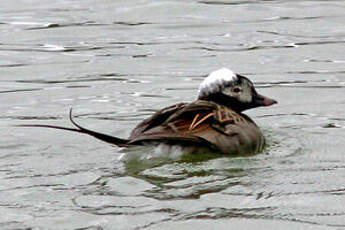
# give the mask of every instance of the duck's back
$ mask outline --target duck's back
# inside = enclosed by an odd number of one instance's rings
[[[182,103],[171,106],[157,112],[149,118],[140,123],[132,132],[129,139],[131,144],[137,144],[148,143],[157,141],[175,144],[199,146],[227,153],[235,154],[246,153],[252,153],[260,151],[264,145],[264,139],[260,130],[252,120],[242,113],[238,113],[227,107],[213,102],[200,100],[190,103]]]

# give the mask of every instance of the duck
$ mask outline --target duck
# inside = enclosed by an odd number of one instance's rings
[[[72,128],[52,125],[32,124],[20,126],[60,129],[89,135],[95,138],[119,147],[128,148],[135,146],[143,146],[160,144],[185,146],[194,149],[200,149],[234,155],[253,153],[257,153],[263,150],[265,143],[264,135],[258,126],[250,117],[242,112],[253,108],[270,106],[277,103],[276,100],[260,95],[256,90],[253,83],[245,76],[238,74],[227,68],[221,68],[210,73],[201,83],[198,90],[198,95],[196,101],[178,103],[159,110],[138,124],[131,132],[129,138],[121,138],[91,130],[83,127],[74,121],[71,108],[69,115],[70,122],[76,127]]]

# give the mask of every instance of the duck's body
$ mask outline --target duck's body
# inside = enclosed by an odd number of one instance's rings
[[[207,147],[214,150],[226,153],[232,153],[237,154],[247,152],[256,152],[261,150],[264,145],[264,138],[258,126],[247,116],[237,112],[227,107],[213,102],[201,100],[190,103],[182,103],[171,106],[157,112],[152,116],[139,124],[134,128],[128,140],[128,145],[133,145],[148,144],[151,142],[164,142],[168,144],[177,144],[191,146]]]
[[[30,126],[54,128],[78,132],[90,135],[101,140],[121,147],[125,147],[156,144],[161,143],[169,145],[178,145],[215,151],[232,154],[251,153],[261,151],[264,145],[264,137],[258,126],[247,116],[241,112],[247,109],[263,106],[269,106],[277,102],[276,101],[257,94],[252,83],[245,77],[234,73],[227,69],[223,68],[210,74],[200,85],[198,99],[190,103],[181,103],[162,109],[140,123],[134,128],[128,139],[123,139],[85,129],[73,121],[71,113],[69,118],[78,129],[55,126],[43,125],[26,125]]]

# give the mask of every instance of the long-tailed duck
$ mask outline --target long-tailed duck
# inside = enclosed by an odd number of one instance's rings
[[[197,100],[190,103],[180,103],[162,109],[140,123],[133,129],[129,138],[124,139],[93,131],[82,127],[75,122],[72,117],[72,111],[70,111],[70,119],[72,123],[77,128],[71,128],[49,125],[22,125],[33,127],[42,127],[60,129],[82,133],[90,135],[100,140],[122,147],[138,146],[162,143],[169,145],[179,145],[206,149],[231,154],[254,153],[262,150],[265,142],[264,137],[258,126],[246,115],[242,113],[245,110],[262,106],[268,106],[278,103],[274,100],[263,96],[257,93],[252,83],[249,79],[226,68],[222,68],[209,74],[200,85]]]

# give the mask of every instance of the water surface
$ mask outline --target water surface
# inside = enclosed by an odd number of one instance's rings
[[[345,2],[338,0],[326,1],[153,1],[42,1],[0,1],[0,128],[1,132],[0,149],[0,229],[227,229],[231,227],[239,229],[340,229],[345,228],[345,129],[345,72],[344,63],[345,23]],[[77,122],[89,128],[125,138],[135,125],[158,109],[177,102],[195,100],[198,85],[207,73],[224,66],[245,75],[254,81],[259,92],[279,100],[279,105],[247,111],[264,131],[268,144],[264,152],[258,155],[241,157],[207,157],[153,163],[137,162],[126,163],[120,159],[122,150],[86,136],[54,130],[16,128],[12,125],[31,123],[69,126],[68,111],[73,106]]]

